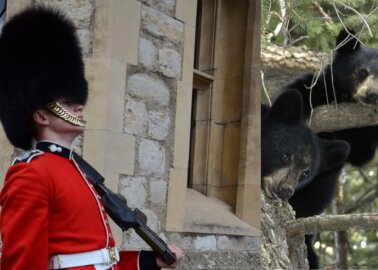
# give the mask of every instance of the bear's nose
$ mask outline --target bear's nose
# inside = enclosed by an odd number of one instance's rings
[[[284,184],[280,186],[279,191],[279,195],[278,193],[279,197],[283,200],[286,200],[290,198],[294,193],[294,189],[288,184]]]
[[[377,93],[372,91],[368,91],[366,96],[365,99],[364,99],[367,104],[377,104],[378,100],[378,95]]]

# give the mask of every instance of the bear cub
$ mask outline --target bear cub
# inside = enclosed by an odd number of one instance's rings
[[[302,119],[302,102],[301,97],[297,91],[287,91],[278,97],[270,109],[267,105],[262,105],[262,123],[261,139],[262,155],[261,167],[262,173],[262,187],[268,198],[287,200],[293,195],[298,182],[306,182],[311,180],[316,173],[320,162],[319,151],[319,141],[315,134],[307,127]]]
[[[334,197],[338,177],[349,153],[349,146],[346,142],[337,140],[328,141],[320,139],[306,126],[303,111],[303,103],[301,95],[295,90],[287,90],[277,97],[271,107],[262,104],[262,136],[261,140],[262,154],[262,188],[267,197],[274,199],[288,200],[296,212],[296,218],[312,216],[321,213]],[[308,249],[310,268],[317,267],[317,258],[312,246],[311,236],[306,236],[306,244]]]
[[[355,32],[351,30],[341,30],[336,40],[337,49],[332,64],[326,66],[321,72],[319,77],[313,85],[314,73],[307,73],[294,80],[282,88],[279,93],[294,89],[299,91],[303,99],[304,105],[304,113],[307,119],[310,115],[311,109],[319,106],[333,103],[348,102],[357,102],[365,106],[378,106],[378,50],[376,49],[363,46],[355,36]],[[347,141],[350,146],[350,153],[347,161],[353,165],[359,167],[365,165],[373,159],[378,143],[378,126],[367,126],[369,127],[354,128],[331,132],[324,133],[320,133],[319,137],[323,139],[335,139]]]

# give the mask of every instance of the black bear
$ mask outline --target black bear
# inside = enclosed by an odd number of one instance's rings
[[[299,181],[304,182],[310,181],[316,174],[320,163],[318,139],[316,135],[306,126],[302,118],[302,100],[300,94],[296,91],[287,91],[278,97],[270,109],[267,105],[262,105],[262,134],[261,138],[262,156],[261,168],[262,172],[262,187],[268,197],[272,199],[279,199],[286,200],[292,196]]]
[[[332,63],[324,68],[311,89],[314,77],[314,73],[307,73],[286,85],[279,92],[295,89],[299,91],[303,98],[305,116],[309,117],[312,108],[321,105],[329,104],[333,102],[357,102],[369,106],[378,106],[378,50],[364,46],[354,37],[355,33],[351,30],[342,30],[339,34],[336,41],[337,45],[336,54]],[[356,166],[362,166],[373,159],[378,143],[378,126],[368,126],[370,127],[355,128],[327,133],[318,134],[320,138],[327,139],[340,139],[348,142],[350,146],[350,153],[347,161]]]
[[[345,141],[333,140],[320,140],[320,155],[322,159],[318,169],[317,175],[311,181],[307,182],[302,185],[299,183],[296,188],[294,195],[288,200],[296,214],[296,218],[307,217],[317,215],[323,212],[327,206],[332,202],[337,185],[337,181],[349,153],[350,147]],[[318,258],[313,248],[312,235],[305,235],[305,241],[307,248],[308,259],[310,269],[318,269],[319,267]]]
[[[328,141],[320,139],[306,126],[303,115],[303,104],[301,96],[297,90],[287,90],[276,98],[271,108],[262,104],[262,137],[261,141],[262,153],[262,187],[268,198],[288,200],[295,210],[297,218],[310,216],[321,213],[332,199],[336,188],[337,179],[349,152],[349,146],[346,142],[337,140]],[[306,236],[306,244],[308,249],[310,268],[317,268],[317,258],[312,246],[311,236]]]

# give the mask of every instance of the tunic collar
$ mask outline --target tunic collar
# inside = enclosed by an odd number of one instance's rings
[[[36,145],[36,149],[41,151],[51,153],[62,157],[68,159],[72,159],[72,149],[61,145],[54,142],[48,141],[39,141]]]

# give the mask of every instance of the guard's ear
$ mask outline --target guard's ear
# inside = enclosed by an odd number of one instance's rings
[[[356,32],[354,30],[350,29],[342,29],[339,33],[339,34],[336,40],[336,46],[340,46],[340,47],[337,51],[338,54],[352,53],[354,51],[358,51],[360,48],[361,44],[355,36]]]
[[[302,98],[298,91],[294,90],[288,90],[279,95],[272,106],[271,110],[270,115],[273,119],[289,124],[293,124],[301,120],[303,107],[303,103]]]
[[[32,116],[34,123],[41,126],[45,126],[49,125],[49,118],[47,116],[47,112],[45,110],[41,109],[40,109],[33,112]]]

